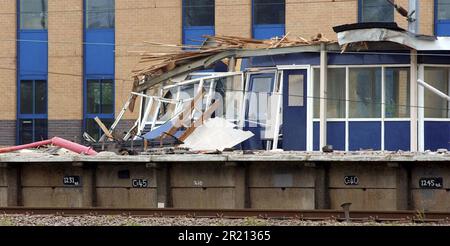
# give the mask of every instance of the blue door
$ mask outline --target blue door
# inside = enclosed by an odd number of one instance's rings
[[[264,73],[262,74],[255,74],[250,76],[246,98],[247,104],[245,115],[245,122],[244,129],[252,132],[254,136],[243,143],[243,149],[260,150],[266,148],[267,138],[265,132],[268,120],[268,111],[270,108],[270,99],[274,86],[274,81],[275,73]]]
[[[284,150],[306,151],[306,139],[307,105],[306,95],[307,95],[307,70],[285,70],[283,73],[283,123],[282,127],[283,137],[282,141]]]

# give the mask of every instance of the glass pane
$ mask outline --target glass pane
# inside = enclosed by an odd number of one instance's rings
[[[23,144],[32,143],[33,141],[33,120],[29,119],[24,119],[19,121],[19,144]]]
[[[450,0],[438,0],[438,4],[437,8],[438,12],[438,20],[450,20]]]
[[[410,68],[385,68],[385,118],[410,118]]]
[[[100,113],[100,105],[101,101],[100,94],[100,84],[98,80],[87,80],[87,113],[91,114]]]
[[[304,76],[302,75],[289,75],[288,78],[288,106],[303,106],[304,104]]]
[[[97,123],[96,123],[94,119],[86,119],[86,123],[85,130],[90,136],[97,140],[100,138],[100,128]]]
[[[381,118],[381,68],[351,68],[349,71],[349,118]]]
[[[254,25],[275,24],[285,24],[285,0],[254,0]]]
[[[183,0],[184,6],[184,26],[190,27],[191,26],[215,26],[215,0]]]
[[[43,30],[47,29],[47,0],[20,0],[20,28],[23,29]]]
[[[273,81],[272,77],[259,77],[257,78],[253,78],[251,84],[250,94],[249,101],[249,106],[248,119],[253,123],[257,122],[265,124],[268,114],[268,108],[269,96],[272,91],[272,85]]]
[[[97,29],[114,28],[115,24],[115,0],[86,0],[86,7],[87,5],[86,14],[86,27],[89,29]]]
[[[364,22],[394,22],[394,7],[385,0],[362,0],[361,3],[362,4],[361,9],[361,21]]]
[[[38,114],[46,114],[47,112],[47,84],[45,80],[39,80],[35,81],[35,113]]]
[[[424,107],[425,105],[424,113],[426,118],[448,118],[448,101],[440,97],[434,93],[429,90],[425,88],[424,91]],[[449,68],[427,67],[425,69],[425,82],[442,92],[449,95],[448,80]]]
[[[34,119],[35,125],[35,137],[34,141],[39,141],[48,139],[48,123],[47,119],[36,119],[35,121]]]
[[[102,94],[101,107],[101,113],[104,114],[110,114],[114,113],[114,104],[113,106],[114,100],[114,95],[113,80],[102,80],[102,89],[101,96]]]
[[[234,76],[227,77],[225,78],[215,79],[215,93],[213,99],[215,101],[219,101],[220,105],[216,112],[216,116],[224,117],[229,120],[240,118],[239,117],[242,106],[242,83],[240,74]]]
[[[329,68],[328,70],[327,93],[328,91],[327,102],[327,118],[345,118],[346,103],[345,98],[345,94],[346,90],[345,86],[346,80],[346,75],[345,68]],[[316,68],[314,71],[314,118],[320,118],[320,69]]]
[[[33,81],[29,80],[22,80],[20,83],[20,113],[23,114],[33,114]]]

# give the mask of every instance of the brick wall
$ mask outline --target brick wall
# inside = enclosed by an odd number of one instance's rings
[[[10,146],[15,145],[16,135],[16,121],[14,120],[0,120],[0,146]]]
[[[1,94],[0,99],[0,120],[15,120],[16,118],[16,65],[16,15],[14,14],[16,11],[16,1],[0,1],[0,6],[1,12],[10,13],[13,14],[0,14],[0,25],[1,27],[0,36],[0,90]],[[3,141],[1,135],[0,137],[0,141]]]
[[[51,138],[56,136],[59,137],[72,141],[80,143],[82,140],[82,120],[49,120],[48,123],[48,137]]]
[[[252,0],[216,0],[215,17],[215,28],[216,34],[247,37],[252,37],[252,25],[251,10],[252,12],[251,4]]]
[[[48,114],[49,120],[81,120],[83,116],[82,105],[83,107],[83,96],[82,92],[83,84],[82,80],[83,70],[83,44],[83,0],[48,0],[48,38],[49,42],[48,49],[49,53],[48,64],[48,86],[49,90],[48,105]]]

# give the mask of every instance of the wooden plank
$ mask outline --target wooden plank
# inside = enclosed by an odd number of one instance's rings
[[[95,117],[94,119],[96,122],[100,127],[107,137],[111,139],[115,139],[114,138],[111,133],[110,133],[108,129],[98,117]]]

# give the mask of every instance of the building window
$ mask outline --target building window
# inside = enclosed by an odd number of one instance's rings
[[[437,0],[437,17],[439,21],[450,20],[450,0]]]
[[[386,68],[385,71],[385,118],[410,118],[410,68]]]
[[[86,29],[113,29],[115,26],[115,0],[86,0]]]
[[[215,0],[184,0],[184,27],[207,26],[215,26]]]
[[[445,99],[440,97],[427,89],[424,89],[424,112],[425,118],[449,118],[449,102]],[[449,95],[449,68],[439,67],[425,67],[425,82],[442,92]]]
[[[254,25],[262,25],[281,24],[285,25],[285,0],[254,0]]]
[[[437,36],[450,36],[450,0],[435,0],[436,7],[435,8],[435,32]]]
[[[114,120],[114,84],[112,79],[87,79],[86,96],[86,103],[85,126],[86,132],[94,138],[98,140],[102,134],[101,129],[95,121],[95,117],[99,117],[106,126],[110,127]]]
[[[327,118],[346,118],[346,102],[345,98],[346,94],[346,68],[329,68],[328,70],[327,91],[328,95],[327,106]],[[320,69],[316,68],[314,71],[314,118],[320,118]]]
[[[381,68],[349,68],[349,118],[381,118]]]
[[[20,0],[20,30],[47,30],[47,0]]]
[[[24,144],[47,139],[47,80],[20,80],[19,97],[18,132],[18,144]]]
[[[360,17],[359,15],[360,22],[394,22],[394,8],[388,1],[384,0],[359,0]]]

